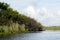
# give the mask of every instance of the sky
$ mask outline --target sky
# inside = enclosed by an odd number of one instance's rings
[[[4,2],[9,4],[10,6],[11,7],[19,12],[23,12],[20,14],[23,14],[32,18],[33,18],[42,24],[42,25],[47,26],[60,26],[60,0],[0,0],[0,2]]]

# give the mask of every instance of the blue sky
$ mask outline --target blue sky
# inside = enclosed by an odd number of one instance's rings
[[[60,0],[0,0],[1,2],[5,2],[9,4],[12,8],[19,11],[20,12],[22,12],[22,14],[26,15],[37,20],[39,22],[43,24],[41,25],[51,26],[55,26],[56,25],[57,26],[58,25],[59,27],[60,23]]]

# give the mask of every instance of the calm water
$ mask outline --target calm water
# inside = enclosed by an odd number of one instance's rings
[[[45,31],[41,32],[31,33],[20,34],[16,35],[11,35],[4,37],[0,37],[0,40],[60,40],[60,31]]]

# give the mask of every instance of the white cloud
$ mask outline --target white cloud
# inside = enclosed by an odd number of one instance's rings
[[[20,12],[20,11],[25,13],[21,13],[36,19],[37,21],[41,22],[43,25],[60,25],[60,5],[59,5],[60,3],[59,2],[56,2],[56,0],[53,0],[53,1],[52,0],[49,0],[49,1],[48,0],[45,0],[43,1],[43,0],[15,0],[15,1],[13,0],[11,1],[11,0],[0,0],[1,2],[6,2],[7,3],[10,4],[11,7],[14,9],[18,10]],[[59,1],[59,0],[57,0],[57,1]],[[32,4],[33,6],[31,6]],[[45,8],[44,6],[46,6]],[[27,6],[30,5],[30,6]],[[35,8],[35,7],[37,7]],[[39,8],[39,7],[41,7]],[[26,7],[27,7],[27,8]],[[38,8],[37,8],[38,7]],[[24,8],[25,8],[25,9]],[[49,9],[48,9],[49,8]],[[23,10],[24,9],[24,10]]]
[[[60,22],[59,22],[60,18],[59,19],[56,15],[56,13],[52,12],[47,8],[43,7],[38,9],[37,7],[37,9],[33,6],[27,6],[29,7],[25,8],[24,12],[25,10],[25,13],[28,13],[26,15],[36,19],[37,21],[42,23],[43,25],[60,25],[60,24],[59,24]],[[59,12],[58,10],[57,15],[60,17],[60,11]]]
[[[37,13],[40,11],[36,10],[33,6],[29,6],[23,10],[26,12],[24,13],[28,13],[24,15],[26,15],[29,16],[33,18],[36,18],[37,17]]]
[[[56,15],[59,16],[60,16],[60,10],[58,10]]]

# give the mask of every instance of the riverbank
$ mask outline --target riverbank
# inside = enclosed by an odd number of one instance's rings
[[[10,27],[6,26],[0,26],[0,35],[4,35],[15,34],[27,33],[29,31],[25,30],[24,26],[22,27],[23,26],[19,27],[18,27],[15,25],[13,26],[8,26]]]
[[[40,24],[42,23],[37,22],[36,20],[25,15],[21,13],[16,10],[12,9],[7,3],[1,2],[0,3],[0,34],[4,34],[2,35],[7,34],[13,34],[22,33],[34,31],[39,31],[44,30],[42,28],[44,27]]]
[[[42,29],[47,30],[56,30],[54,31],[58,30],[59,31],[60,30],[60,26],[46,26]]]

